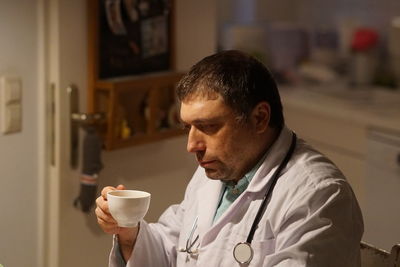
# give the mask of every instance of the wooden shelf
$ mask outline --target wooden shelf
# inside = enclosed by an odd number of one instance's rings
[[[180,128],[178,116],[178,107],[175,95],[175,86],[183,75],[175,72],[161,72],[163,73],[152,74],[127,78],[100,80],[95,83],[95,89],[96,95],[95,108],[96,112],[107,113],[106,126],[101,128],[101,132],[104,139],[106,149],[109,150],[140,144],[153,142],[179,135],[185,133]]]

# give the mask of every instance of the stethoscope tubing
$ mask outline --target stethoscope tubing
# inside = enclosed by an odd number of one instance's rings
[[[271,184],[267,190],[265,194],[262,202],[254,220],[250,230],[247,238],[246,243],[251,244],[252,240],[253,240],[254,234],[262,217],[265,212],[266,207],[269,198],[272,193],[281,172],[286,166],[292,155],[296,146],[296,142],[297,138],[296,134],[292,131],[292,141],[290,147],[285,156],[285,157],[273,175]]]

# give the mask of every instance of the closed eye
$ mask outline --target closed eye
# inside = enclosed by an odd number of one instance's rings
[[[197,122],[190,124],[182,122],[181,125],[181,129],[182,129],[188,132],[190,131],[192,127],[208,135],[210,135],[215,133],[224,125],[220,123],[213,123]]]
[[[218,131],[220,127],[220,125],[218,124],[200,124],[196,126],[199,130],[207,134],[212,134]]]

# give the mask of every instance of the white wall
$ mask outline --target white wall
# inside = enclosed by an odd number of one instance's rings
[[[38,164],[37,153],[38,149],[37,142],[37,97],[38,93],[37,78],[38,74],[37,67],[37,26],[36,1],[30,0],[1,0],[0,5],[0,75],[10,74],[20,76],[23,83],[23,119],[22,132],[9,135],[0,135],[0,264],[7,266],[34,266],[37,259],[37,247],[38,191],[38,180],[37,169]]]
[[[200,1],[196,0],[176,0],[176,57],[177,55],[176,64],[178,70],[187,70],[195,63],[204,57],[213,53],[216,51],[217,25],[217,9],[216,0],[204,0]]]

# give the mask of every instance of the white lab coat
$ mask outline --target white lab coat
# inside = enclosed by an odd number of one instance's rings
[[[363,231],[362,215],[352,190],[340,171],[326,158],[312,149],[302,140],[298,138],[296,149],[287,166],[282,172],[273,192],[269,203],[256,231],[251,245],[254,251],[254,256],[250,264],[241,266],[309,266],[327,267],[332,266],[355,267],[360,265],[359,245]],[[240,266],[233,258],[233,249],[237,242],[245,242],[272,175],[282,161],[291,143],[292,132],[285,127],[247,188],[213,225],[213,220],[220,198],[222,182],[206,178],[203,168],[198,168],[188,186],[183,200],[180,205],[174,205],[167,209],[160,218],[158,223],[150,224],[142,221],[133,253],[127,264],[128,267],[201,266],[224,266],[231,267]],[[195,236],[199,234],[199,255],[193,256],[177,250],[184,248],[196,216],[198,220]],[[117,267],[115,244],[116,238],[110,256],[110,266]]]

